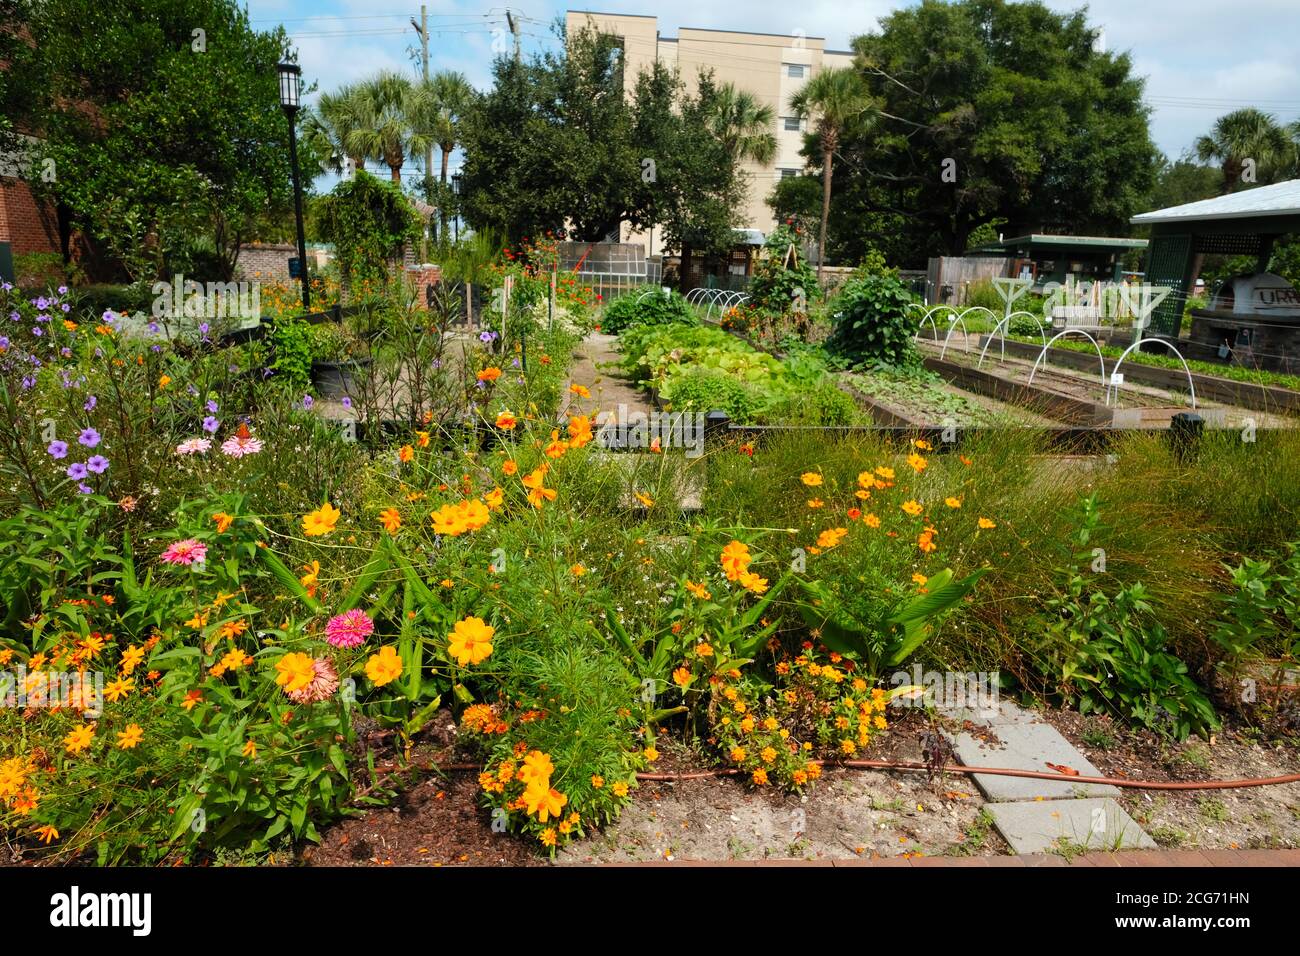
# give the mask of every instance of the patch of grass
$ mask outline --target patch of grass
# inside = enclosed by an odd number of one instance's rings
[[[1198,809],[1202,817],[1210,822],[1223,822],[1229,818],[1227,808],[1223,801],[1217,798],[1207,796],[1199,798],[1197,802]]]
[[[993,826],[993,819],[986,809],[981,809],[975,819],[964,828],[962,840],[952,844],[944,850],[944,855],[960,857],[972,856],[987,847]]]
[[[1176,848],[1184,844],[1189,839],[1189,834],[1172,826],[1158,826],[1147,831],[1153,840],[1162,848]]]
[[[1095,749],[1107,751],[1113,749],[1117,743],[1116,737],[1109,728],[1102,726],[1090,726],[1080,733],[1080,737],[1083,743]]]

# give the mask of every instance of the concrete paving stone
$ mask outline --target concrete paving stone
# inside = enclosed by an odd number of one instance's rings
[[[1103,776],[1101,772],[1054,728],[1026,712],[1004,701],[1002,705],[1004,715],[985,724],[997,741],[983,741],[968,731],[948,735],[958,759],[964,765],[1053,772],[1048,763],[1072,768],[1083,776]],[[976,784],[989,801],[1006,801],[1118,795],[1118,788],[1108,785],[1073,783],[1068,775],[1061,775],[1061,781],[986,774],[973,774]]]
[[[1073,846],[1097,850],[1128,849],[1156,849],[1156,844],[1113,799],[1094,798],[988,804],[986,808],[999,832],[1016,852],[1023,854],[1044,853],[1059,846],[1063,839]]]

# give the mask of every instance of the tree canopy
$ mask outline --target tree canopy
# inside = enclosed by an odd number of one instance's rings
[[[1122,229],[1151,186],[1157,154],[1148,134],[1148,109],[1142,104],[1143,80],[1133,75],[1129,55],[1101,51],[1084,11],[1058,14],[1041,3],[1000,0],[923,1],[882,18],[879,30],[854,39],[855,63],[877,103],[876,122],[862,131],[848,130],[839,148],[836,201],[842,215],[832,215],[832,251],[841,258],[858,259],[870,244],[886,244],[891,259],[912,259],[921,254],[962,253],[974,228],[998,220],[1021,226],[1107,233]],[[805,154],[821,162],[812,143]],[[904,225],[901,241],[892,229]]]

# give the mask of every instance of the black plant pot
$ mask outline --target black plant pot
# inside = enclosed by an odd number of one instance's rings
[[[323,361],[313,361],[311,368],[311,380],[318,396],[322,399],[339,399],[355,392],[357,375],[373,363],[372,359],[366,358],[339,362]]]

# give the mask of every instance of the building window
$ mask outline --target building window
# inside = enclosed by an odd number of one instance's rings
[[[803,78],[805,75],[805,66],[801,64],[786,64],[787,76],[791,78]]]
[[[787,116],[783,118],[783,128],[787,131],[801,131],[801,119],[797,116]]]
[[[793,178],[800,175],[800,170],[792,168],[780,168],[780,178],[782,179]]]

